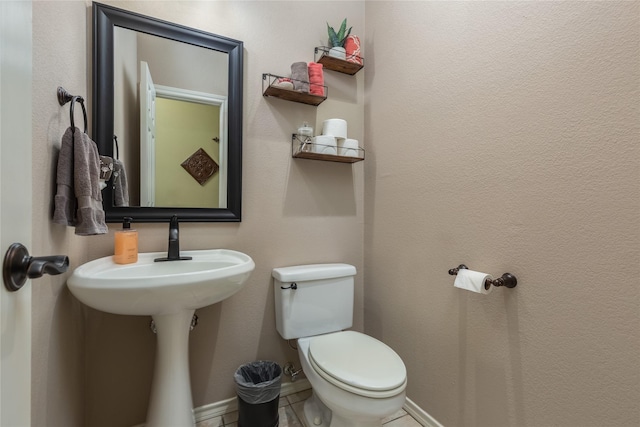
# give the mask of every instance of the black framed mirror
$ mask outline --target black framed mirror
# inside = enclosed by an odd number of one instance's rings
[[[135,222],[166,222],[174,215],[187,222],[236,222],[241,220],[242,136],[243,64],[243,42],[95,2],[93,6],[93,136],[101,155],[117,159],[125,166],[131,202],[123,203],[118,197],[119,190],[109,181],[103,192],[103,203],[107,222],[121,222],[124,217],[132,217]],[[214,125],[212,130],[201,131],[207,136],[189,134],[179,129],[172,139],[172,151],[161,154],[161,138],[155,136],[156,118],[156,97],[188,102],[187,107],[213,106],[202,113],[185,112],[185,117],[204,116],[203,123]],[[159,74],[171,74],[166,70],[180,65],[184,68],[173,70],[174,82],[157,85],[159,89],[145,95],[146,81],[142,82],[143,67]],[[150,122],[155,130],[148,137],[155,147],[152,155],[146,150],[145,133],[149,133]],[[153,99],[153,108],[140,103],[146,98]],[[162,117],[176,117],[182,114],[164,112]],[[192,201],[176,200],[187,194],[191,195]],[[180,129],[194,130],[187,121]],[[163,178],[168,184],[156,183],[155,177]],[[152,111],[152,118],[145,118],[144,111]],[[169,159],[169,164],[160,163],[160,157]],[[128,60],[133,71],[126,73]],[[162,43],[152,49],[144,46]],[[176,147],[184,151],[176,155]],[[200,203],[210,197],[212,202]],[[162,76],[168,82],[172,77]],[[159,101],[157,109],[160,118]],[[162,142],[169,138],[162,136]]]

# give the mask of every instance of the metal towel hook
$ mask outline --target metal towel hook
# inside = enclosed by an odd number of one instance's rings
[[[70,108],[70,123],[72,128],[76,127],[75,126],[74,121],[74,105],[77,100],[80,103],[82,108],[84,121],[84,133],[86,134],[88,130],[88,125],[87,114],[86,109],[84,103],[84,98],[81,96],[76,96],[72,95],[62,87],[57,87],[57,96],[59,104],[62,106],[71,101]]]
[[[487,279],[484,284],[485,290],[488,290],[491,285],[498,287],[503,286],[507,288],[512,288],[516,287],[517,283],[517,278],[513,275],[509,273],[504,273],[501,277],[491,280]],[[457,275],[460,269],[468,269],[467,265],[461,264],[456,268],[448,270],[449,275]]]

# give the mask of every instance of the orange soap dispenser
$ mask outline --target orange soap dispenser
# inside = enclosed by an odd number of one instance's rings
[[[132,217],[123,217],[123,228],[115,232],[115,240],[114,244],[115,248],[114,252],[113,261],[118,264],[125,264],[136,263],[138,259],[138,232],[131,228]]]

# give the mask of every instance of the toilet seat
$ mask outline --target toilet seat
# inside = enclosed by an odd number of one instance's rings
[[[309,343],[309,363],[319,375],[332,384],[342,389],[358,395],[374,398],[387,398],[402,392],[406,386],[406,369],[400,357],[390,347],[374,338],[355,331],[345,331],[313,337]]]

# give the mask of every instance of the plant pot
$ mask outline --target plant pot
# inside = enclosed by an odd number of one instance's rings
[[[333,47],[329,50],[328,55],[339,59],[345,60],[346,58],[346,53],[345,48],[341,47]]]

